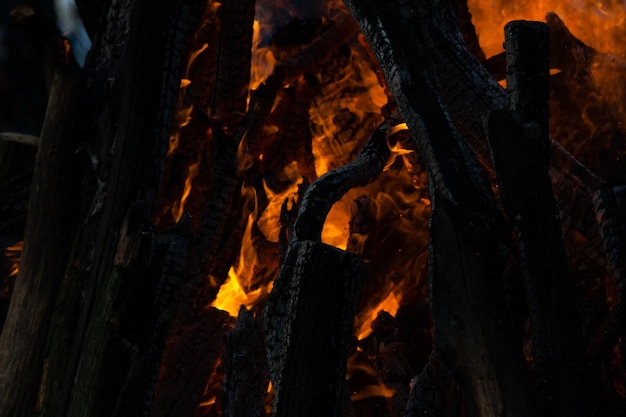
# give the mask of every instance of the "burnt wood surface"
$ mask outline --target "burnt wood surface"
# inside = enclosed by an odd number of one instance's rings
[[[500,186],[500,197],[509,219],[515,229],[521,254],[521,263],[525,281],[533,339],[533,360],[538,377],[542,406],[541,415],[560,413],[585,416],[588,389],[582,387],[585,379],[582,336],[579,317],[574,304],[574,296],[557,209],[548,173],[550,154],[548,130],[549,64],[549,29],[547,25],[537,22],[514,21],[505,26],[505,47],[507,54],[507,91],[509,98],[508,111],[491,113],[489,132],[496,172]]]
[[[22,255],[22,266],[19,271],[7,317],[0,339],[0,366],[2,370],[0,377],[0,416],[32,415],[35,411],[36,398],[43,367],[43,354],[50,316],[58,289],[65,271],[73,240],[79,221],[68,208],[79,204],[79,195],[75,191],[79,186],[80,171],[76,151],[82,138],[76,126],[76,120],[85,120],[83,100],[86,94],[86,79],[69,70],[56,75],[41,137],[41,143],[35,165],[34,179],[24,234],[26,243]],[[49,242],[56,242],[52,248]]]
[[[265,348],[260,320],[255,319],[254,313],[243,306],[240,309],[235,327],[226,336],[226,345],[222,362],[224,369],[224,379],[222,387],[222,400],[221,407],[223,417],[265,417],[265,399],[268,388],[269,379],[267,373],[267,359],[265,355]]]
[[[265,310],[265,325],[269,373],[274,389],[272,416],[340,416],[348,352],[352,336],[352,327],[358,289],[366,270],[365,264],[356,256],[316,241],[297,241],[291,243],[280,273],[275,282]]]

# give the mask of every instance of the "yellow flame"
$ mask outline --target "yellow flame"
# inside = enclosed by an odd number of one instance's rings
[[[488,57],[503,51],[503,26],[510,21],[519,19],[545,21],[546,14],[551,11],[557,13],[564,21],[573,34],[588,44],[600,50],[617,55],[624,56],[624,33],[623,26],[626,19],[626,8],[623,3],[614,1],[582,0],[575,1],[564,0],[467,0],[472,16],[472,20],[478,32],[480,45]]]
[[[23,250],[23,241],[20,241],[6,248],[5,257],[12,261],[8,274],[7,278],[12,278],[18,275],[19,267],[19,263],[21,258],[21,254]]]
[[[176,221],[180,219],[184,211],[184,206],[187,199],[191,191],[193,181],[199,173],[200,165],[200,160],[199,160],[192,164],[188,168],[188,173],[185,182],[183,193],[180,201],[174,203],[172,207],[172,214]]]
[[[273,28],[271,25],[265,24],[261,24],[260,20],[255,20],[253,26],[252,59],[250,82],[250,90],[256,90],[273,71],[276,61],[269,47],[265,46],[264,47],[260,46],[263,41],[271,32]]]
[[[376,318],[380,311],[385,311],[390,314],[395,316],[400,304],[401,297],[396,295],[394,292],[390,292],[384,300],[372,308],[361,313],[355,320],[358,327],[355,333],[358,339],[361,340],[368,336],[372,333],[372,323]]]
[[[394,395],[396,390],[388,388],[382,384],[377,385],[369,385],[360,390],[356,393],[353,393],[350,398],[353,402],[361,400],[372,397],[381,397],[390,398]]]

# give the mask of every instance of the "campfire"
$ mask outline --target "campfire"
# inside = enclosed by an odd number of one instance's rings
[[[88,112],[77,130],[94,134],[92,143],[67,143],[68,155],[82,155],[81,195],[71,197],[82,215],[70,221],[57,286],[47,300],[51,322],[36,340],[41,349],[32,365],[37,387],[14,409],[76,414],[105,403],[103,415],[198,416],[448,416],[621,415],[626,406],[626,380],[623,305],[626,237],[625,93],[624,6],[613,2],[506,1],[344,2],[211,1],[177,1],[164,12],[151,10],[146,18],[172,30],[162,37],[158,28],[140,29],[122,5],[103,16],[85,68],[112,74],[100,116]],[[37,235],[26,233],[14,298],[27,296],[18,287],[33,271]],[[13,286],[22,247],[10,242],[3,290]],[[9,310],[0,349],[19,337],[18,312]],[[136,111],[134,92],[149,93],[148,109],[134,119],[123,114]],[[145,80],[127,68],[148,68],[157,61],[161,71]],[[153,36],[165,52],[139,52]],[[46,155],[44,129],[38,155]],[[102,122],[119,110],[115,125]]]

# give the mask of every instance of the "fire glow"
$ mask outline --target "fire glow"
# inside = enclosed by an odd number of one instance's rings
[[[349,192],[333,206],[325,222],[322,237],[324,243],[355,253],[371,264],[372,271],[362,292],[354,324],[354,337],[361,342],[372,334],[372,324],[382,310],[394,316],[400,307],[425,299],[425,289],[430,203],[427,195],[425,173],[408,172],[406,158],[413,157],[411,150],[402,149],[399,143],[389,142],[392,155],[381,177],[372,184]],[[311,77],[319,91],[312,99],[308,115],[316,177],[351,161],[383,118],[382,109],[387,103],[387,97],[376,73],[375,64],[362,40],[355,38],[335,57],[341,70],[339,74],[319,72],[302,77],[283,90],[309,87]],[[261,209],[257,193],[251,188],[242,192],[255,208],[248,218],[237,262],[229,269],[228,276],[211,305],[236,317],[240,304],[252,309],[268,296],[279,265],[268,267],[260,258],[254,236],[261,234],[269,245],[278,245],[280,230],[281,207],[297,202],[298,187],[303,181],[298,160],[287,165],[276,174],[278,186],[262,179],[262,191],[267,200]],[[600,50],[624,57],[620,37],[626,14],[624,7],[596,2],[572,2],[555,0],[486,2],[482,0],[468,0],[483,52],[489,57],[502,52],[503,26],[514,19],[543,20],[548,12],[554,11],[562,17],[573,33]],[[250,90],[256,90],[279,63],[268,42],[278,29],[295,17],[307,18],[271,2],[259,1],[254,26]],[[371,231],[350,233],[353,202],[359,199],[366,199],[373,209]],[[196,177],[200,173],[199,160],[190,163],[181,199],[171,208],[174,219],[180,218]],[[395,391],[380,383],[352,393],[351,400],[356,401],[374,396],[391,397]],[[240,170],[245,171],[256,163],[264,164],[268,158],[263,152],[253,157],[243,140],[239,154]],[[339,14],[347,12],[341,3],[326,6],[322,23]],[[267,123],[263,128],[263,134],[271,141],[279,132],[277,126]],[[370,373],[375,371],[351,358],[348,365],[348,374],[354,371],[353,366]],[[179,115],[180,127],[187,121],[192,108],[184,108]],[[392,129],[390,136],[409,129],[404,122]],[[177,137],[172,135],[170,152],[178,146]],[[278,108],[282,99],[279,95],[271,112]],[[192,60],[204,50],[192,55]]]

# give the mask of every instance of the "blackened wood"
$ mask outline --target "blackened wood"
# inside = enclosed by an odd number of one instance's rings
[[[538,141],[540,163],[547,166],[549,162],[548,146],[549,142],[548,130],[549,118],[549,46],[550,32],[548,26],[540,22],[518,21],[508,22],[504,29],[505,35],[504,47],[506,51],[508,108],[510,112],[518,116],[522,123],[537,123],[540,130],[541,137]]]
[[[472,21],[472,15],[469,9],[467,0],[452,0],[451,3],[459,24],[459,28],[465,42],[469,49],[478,60],[482,62],[486,61],[486,57],[480,46],[479,41],[478,34],[476,33],[476,29]]]
[[[241,139],[245,134],[250,148],[254,148],[254,142],[273,106],[278,91],[286,84],[295,80],[307,70],[315,67],[320,63],[325,61],[335,50],[358,32],[358,26],[352,17],[348,15],[343,15],[329,30],[323,33],[310,44],[296,55],[276,65],[272,73],[259,88],[252,93],[244,125],[240,127],[237,137]]]
[[[503,205],[515,228],[521,249],[522,263],[528,296],[530,320],[534,337],[533,354],[540,383],[539,388],[545,396],[542,408],[549,414],[585,415],[585,392],[582,388],[584,373],[580,322],[574,303],[573,290],[568,269],[568,262],[553,192],[548,174],[549,156],[548,116],[549,76],[549,30],[546,24],[538,22],[515,21],[505,27],[507,59],[507,88],[511,118],[504,113],[501,120],[496,120],[501,113],[494,112],[490,121],[490,137]]]
[[[223,417],[265,417],[265,401],[268,385],[267,366],[263,338],[253,312],[241,306],[235,327],[226,336],[226,346],[222,362],[224,369],[224,376],[221,407]]]
[[[76,152],[85,130],[85,126],[77,125],[77,121],[85,120],[83,99],[86,93],[86,79],[73,72],[62,72],[57,74],[53,84],[33,176],[34,181],[30,197],[25,234],[25,246],[22,255],[22,261],[7,318],[0,340],[0,367],[3,371],[0,377],[0,416],[32,416],[35,412],[35,401],[42,373],[43,355],[49,320],[57,290],[63,278],[73,239],[79,220],[72,215],[71,208],[78,205],[79,195],[80,165],[77,160]]]
[[[343,167],[330,171],[311,184],[305,193],[299,205],[298,215],[293,230],[295,240],[321,240],[321,235],[324,222],[329,211],[333,204],[341,198],[346,192],[355,187],[365,185],[375,180],[382,171],[390,153],[386,142],[386,138],[392,128],[400,122],[397,114],[380,125],[370,140],[354,160]]]
[[[145,416],[150,412],[167,338],[174,316],[174,308],[184,281],[184,268],[189,252],[189,245],[191,238],[191,220],[189,215],[183,215],[173,230],[168,231],[155,239],[150,256],[150,271],[159,276],[153,294],[150,282],[141,282],[135,292],[148,293],[152,299],[152,306],[142,297],[128,297],[130,303],[137,303],[135,307],[147,310],[151,313],[133,311],[129,312],[133,317],[123,316],[124,320],[132,323],[144,319],[142,326],[147,326],[142,335],[144,340],[137,334],[128,336],[124,342],[131,353],[131,365],[117,396],[112,416]],[[127,322],[124,327],[133,328]]]
[[[408,358],[408,346],[400,339],[397,320],[390,314],[384,311],[379,311],[377,317],[372,323],[372,337],[377,353],[372,364],[377,373],[379,381],[387,388],[392,390],[393,394],[387,400],[390,417],[399,417],[404,416],[409,397],[409,384],[414,372]]]
[[[416,54],[424,64],[449,111],[452,118],[484,166],[490,166],[490,152],[487,142],[488,136],[487,121],[491,112],[505,107],[508,99],[504,91],[471,53],[464,44],[448,1],[431,0],[427,1],[392,2],[397,5],[396,18],[401,17],[411,25],[403,30],[404,38],[411,38]],[[569,209],[562,214],[561,219],[565,227],[586,238],[587,252],[593,252],[592,257],[606,263],[602,256],[602,245],[591,199],[591,190],[598,188],[603,182],[579,162],[557,142],[551,140],[553,159],[550,174],[558,201],[576,201],[580,204],[568,205]],[[579,250],[581,240],[572,238],[568,239],[568,246]],[[374,23],[377,18],[370,18]]]
[[[220,32],[219,55],[217,65],[217,73],[212,101],[209,110],[211,117],[219,119],[219,127],[228,135],[234,134],[241,121],[246,110],[250,72],[252,42],[255,5],[255,0],[236,0],[222,3],[222,24]]]
[[[15,238],[21,238],[25,224],[27,211],[28,199],[37,149],[36,147],[24,144],[0,141],[0,236]]]
[[[626,69],[626,62],[618,57],[600,51],[586,44],[572,34],[563,21],[555,12],[549,12],[546,16],[546,22],[550,28],[551,39],[550,44],[550,54],[551,66],[565,71],[572,72],[587,71],[595,65],[610,66],[616,70],[623,71]]]
[[[221,341],[234,324],[234,320],[226,312],[213,308],[209,308],[198,314],[195,322],[184,327],[178,327],[174,329],[167,342],[169,347],[165,353],[154,399],[150,414],[151,417],[175,417],[192,416],[199,404],[208,379],[216,369],[225,347]]]
[[[251,154],[257,158],[260,171],[264,174],[268,186],[274,190],[280,190],[285,187],[280,182],[280,174],[289,163],[297,160],[300,173],[308,178],[311,182],[317,179],[312,151],[312,136],[309,124],[309,111],[312,101],[321,90],[320,86],[305,79],[295,80],[292,87],[283,89],[277,96],[278,103],[268,118],[268,125],[273,126],[277,131],[270,128],[268,134],[261,134],[257,144],[257,149],[250,149]]]
[[[617,296],[614,305],[589,346],[589,352],[593,359],[600,360],[608,354],[614,348],[620,337],[624,337],[626,321],[626,293],[625,289],[626,283],[626,185],[598,190],[594,195],[594,204],[597,209],[600,232],[603,239],[609,266],[612,270],[611,278],[615,281]]]
[[[237,214],[229,223],[229,215],[236,200],[241,183],[238,171],[237,151],[241,138],[236,133],[245,112],[248,89],[254,9],[254,1],[244,0],[227,5],[223,11],[217,59],[217,70],[211,92],[209,114],[211,118],[211,144],[206,150],[203,162],[210,170],[206,202],[203,208],[198,228],[197,239],[188,269],[193,283],[200,292],[195,304],[202,305],[210,303],[215,297],[220,285],[226,280],[226,275],[219,276],[216,285],[203,282],[211,272],[221,244],[228,239],[228,235],[232,228],[241,230],[240,223],[248,220]]]
[[[61,301],[55,313],[61,325],[49,339],[48,362],[57,368],[48,374],[48,380],[59,385],[54,394],[47,396],[43,411],[46,416],[111,415],[125,380],[137,367],[137,360],[146,355],[146,347],[151,328],[148,320],[125,320],[135,312],[150,312],[150,297],[154,290],[154,280],[149,279],[150,270],[148,265],[152,239],[152,220],[155,197],[167,148],[169,128],[181,74],[180,56],[187,37],[187,27],[193,25],[199,3],[185,1],[147,8],[147,3],[137,3],[126,48],[127,53],[122,61],[110,48],[96,49],[87,61],[87,72],[107,78],[115,74],[115,80],[104,105],[99,103],[100,118],[94,141],[86,149],[98,188],[84,198],[85,211],[83,227],[78,238],[66,282],[67,298]],[[111,23],[102,36],[118,25]],[[143,294],[136,289],[147,284]]]
[[[97,0],[77,0],[76,4],[81,19],[89,36],[93,39],[98,28],[102,14],[105,9],[105,4],[110,2],[103,3]]]
[[[298,416],[338,416],[343,399],[347,358],[352,336],[352,327],[355,310],[357,292],[366,270],[365,264],[356,256],[314,241],[297,241],[291,243],[280,273],[275,282],[265,310],[265,327],[270,379],[274,388],[274,395],[272,415],[277,417]]]
[[[441,415],[445,406],[446,396],[451,380],[451,375],[442,362],[437,358],[436,354],[432,353],[427,362],[423,370],[412,380],[410,395],[406,408],[406,417],[436,417]]]
[[[445,199],[431,193],[433,208],[430,231],[431,235],[430,263],[431,273],[430,288],[435,334],[435,350],[457,382],[462,392],[469,416],[485,416],[500,415],[525,417],[534,415],[536,406],[530,378],[521,350],[504,316],[506,312],[502,291],[502,267],[496,242],[484,235],[483,227],[470,220],[463,220],[462,208],[451,206]]]
[[[531,414],[533,409],[531,383],[520,348],[515,346],[507,324],[494,318],[505,314],[502,277],[506,252],[510,244],[507,230],[485,177],[475,157],[462,140],[443,103],[441,88],[448,92],[454,85],[442,84],[438,74],[431,73],[424,59],[419,58],[420,37],[412,32],[423,25],[412,20],[418,8],[425,14],[446,12],[435,8],[433,4],[389,5],[382,6],[370,1],[348,1],[347,5],[357,19],[377,56],[396,102],[422,155],[430,178],[433,215],[431,222],[430,281],[431,299],[435,329],[435,348],[459,383],[466,399],[470,415],[479,416],[499,415],[506,410],[507,415],[524,416]],[[446,41],[461,43],[455,23],[437,21],[439,30],[456,30]],[[403,14],[411,16],[405,21],[396,17]]]

